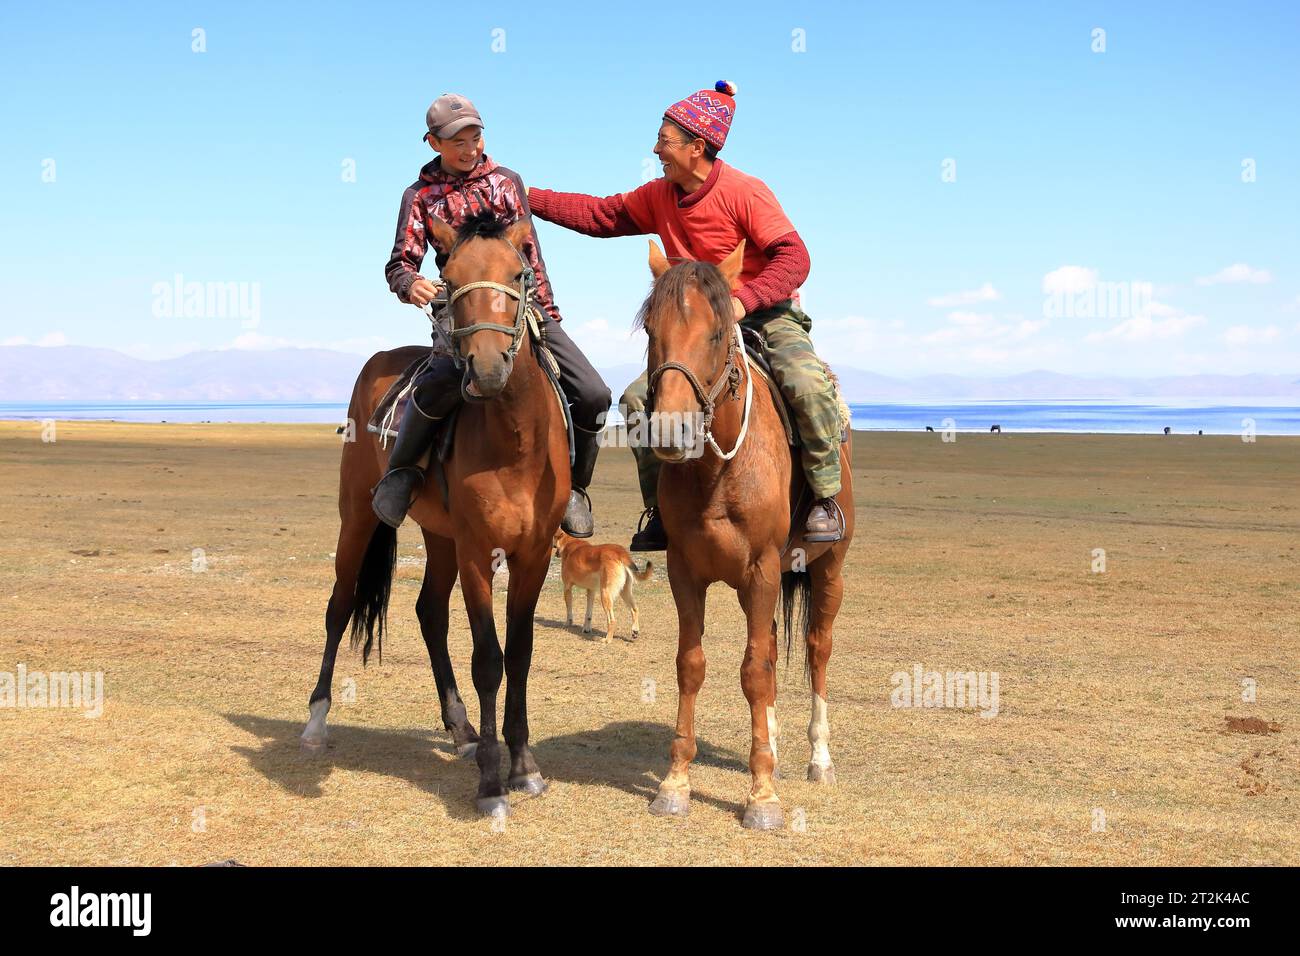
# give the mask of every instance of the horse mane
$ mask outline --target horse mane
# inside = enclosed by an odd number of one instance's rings
[[[470,238],[496,239],[504,237],[507,228],[510,224],[497,217],[495,213],[490,210],[483,210],[466,219],[458,228],[456,240],[458,244]]]
[[[684,303],[686,292],[692,287],[697,288],[705,297],[716,317],[721,320],[723,334],[730,334],[735,319],[731,304],[731,289],[715,264],[685,259],[673,266],[656,280],[636,316],[632,329],[644,328],[647,317],[671,305],[676,304],[680,318],[685,321]]]

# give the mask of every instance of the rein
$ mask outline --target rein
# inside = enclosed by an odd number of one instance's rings
[[[729,348],[721,371],[707,393],[692,370],[684,364],[670,361],[660,365],[650,375],[648,381],[647,407],[653,409],[654,395],[657,382],[664,372],[671,369],[681,372],[686,378],[702,407],[704,414],[702,433],[706,442],[722,460],[730,460],[737,454],[747,434],[752,402],[753,376],[744,347],[740,324],[736,322],[733,326],[735,342]],[[711,428],[716,409],[717,399],[725,388],[729,388],[732,399],[738,398],[739,381],[743,370],[746,385],[741,427],[734,446],[725,454],[714,438]],[[734,356],[738,351],[741,363],[736,363]]]

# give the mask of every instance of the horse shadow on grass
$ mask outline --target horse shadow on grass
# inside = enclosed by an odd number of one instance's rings
[[[669,761],[669,746],[676,732],[672,726],[646,721],[609,722],[599,729],[555,736],[533,743],[533,750],[542,772],[548,779],[581,785],[611,787],[645,799],[647,805],[654,797]],[[707,766],[743,774],[748,778],[748,764],[736,754],[697,736],[697,754],[691,766]],[[729,811],[739,811],[740,805],[735,801],[719,799],[694,789],[691,800]]]
[[[246,759],[250,767],[287,792],[310,799],[323,796],[322,782],[337,768],[384,776],[403,781],[442,802],[449,816],[461,819],[478,819],[474,801],[479,774],[475,762],[458,758],[449,739],[438,739],[430,729],[371,728],[347,723],[330,724],[327,749],[319,755],[304,754],[298,745],[304,722],[246,714],[224,714],[230,723],[260,739],[257,746],[235,745],[232,750]],[[668,748],[675,730],[666,724],[643,721],[619,721],[594,729],[532,741],[534,754],[546,779],[584,786],[612,787],[652,801],[668,761]],[[695,764],[749,774],[745,760],[698,737]],[[738,804],[696,792],[692,799],[733,811]],[[508,752],[502,743],[502,774],[508,769]]]
[[[278,719],[255,714],[223,714],[230,723],[260,739],[256,746],[235,745],[230,749],[245,758],[254,770],[289,793],[308,798],[323,797],[322,782],[337,768],[379,775],[404,781],[422,792],[441,800],[452,817],[473,818],[477,775],[475,763],[458,758],[449,739],[439,740],[429,728],[396,729],[367,727],[348,723],[330,723],[326,751],[318,754],[303,753],[299,741],[305,721]]]

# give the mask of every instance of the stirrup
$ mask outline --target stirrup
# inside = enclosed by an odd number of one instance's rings
[[[566,502],[566,513],[561,522],[561,527],[570,537],[581,538],[590,538],[594,533],[594,514],[591,500],[585,489],[575,487],[571,487],[571,495],[575,493],[581,496],[586,503],[587,513],[591,518],[592,530],[581,531],[563,526],[568,517],[568,507],[570,502]]]
[[[834,509],[834,514],[838,527],[834,531],[820,532],[811,532],[807,531],[805,518],[804,542],[813,543],[832,543],[842,540],[845,528],[845,521],[843,513],[835,497],[819,499],[813,502],[813,506],[821,502],[830,502]]]
[[[396,523],[391,520],[392,516],[380,511],[380,499],[383,494],[385,483],[395,476],[405,472],[415,472],[417,476],[416,485],[424,481],[426,476],[424,470],[417,466],[400,466],[389,470],[371,490],[372,498],[372,509],[380,520],[392,527],[396,528],[405,520],[406,514],[415,498],[415,486],[408,492],[407,499],[401,506],[401,513]]]
[[[425,475],[424,469],[419,466],[414,465],[410,466],[401,466],[389,469],[381,478],[380,480],[371,490],[372,495],[377,492],[387,480],[393,476],[406,471],[414,471],[423,479]]]

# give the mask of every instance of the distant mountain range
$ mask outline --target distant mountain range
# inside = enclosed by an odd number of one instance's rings
[[[364,358],[355,354],[319,349],[227,350],[197,352],[166,360],[141,360],[113,350],[76,346],[0,346],[0,402],[68,401],[73,402],[313,402],[346,403]],[[995,379],[936,374],[904,380],[854,368],[836,367],[845,398],[852,403],[908,401],[1123,399],[1179,398],[1300,399],[1300,375],[1203,375],[1148,378],[1087,378],[1039,370]],[[601,369],[617,400],[622,390],[645,369],[627,364]]]

